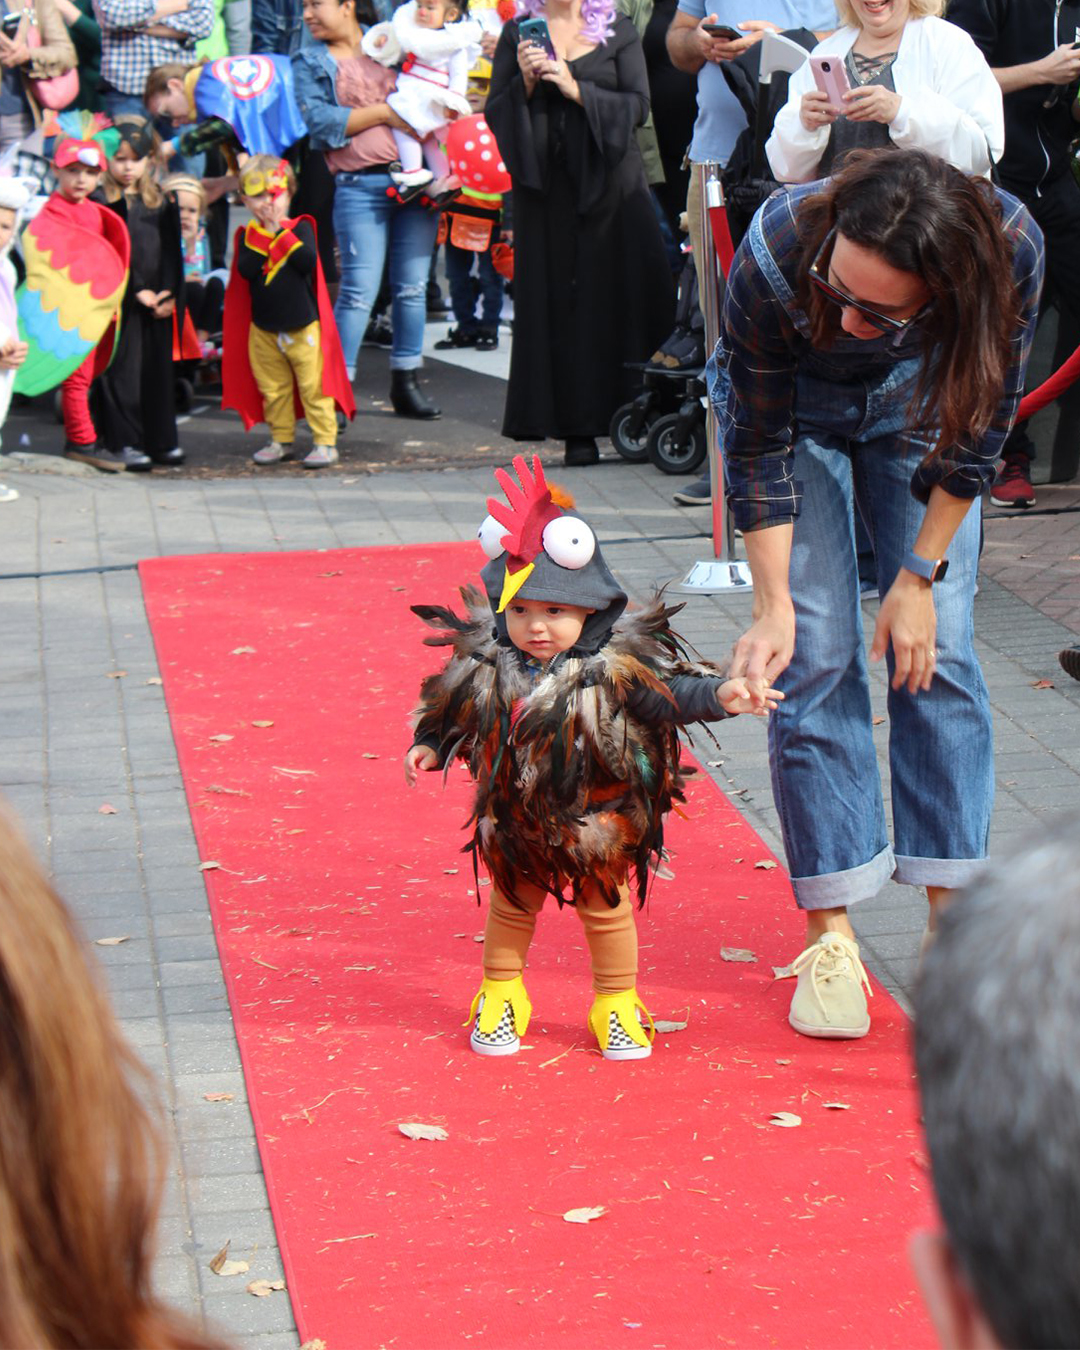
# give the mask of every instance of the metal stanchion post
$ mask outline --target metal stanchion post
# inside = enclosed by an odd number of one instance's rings
[[[710,398],[707,407],[707,438],[712,489],[713,558],[696,562],[681,583],[672,589],[683,592],[710,593],[732,590],[751,590],[752,583],[749,565],[735,557],[733,524],[725,499],[722,456],[719,452],[718,424]],[[705,324],[706,352],[711,353],[714,349],[720,332],[720,297],[719,270],[710,213],[725,208],[720,177],[721,166],[713,161],[693,165],[700,187],[700,234],[703,256],[698,265],[700,302]]]

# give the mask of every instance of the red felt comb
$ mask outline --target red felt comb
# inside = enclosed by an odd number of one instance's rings
[[[533,560],[542,549],[543,532],[548,523],[562,514],[560,508],[553,503],[551,493],[546,482],[539,456],[534,455],[531,475],[523,457],[517,455],[512,462],[518,478],[518,483],[504,469],[495,469],[495,475],[506,496],[508,505],[492,497],[487,498],[488,511],[507,531],[503,543],[509,558],[523,565]]]

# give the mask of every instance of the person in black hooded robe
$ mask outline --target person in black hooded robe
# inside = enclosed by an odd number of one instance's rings
[[[674,288],[634,132],[649,110],[648,80],[641,44],[631,21],[597,0],[549,0],[544,11],[559,60],[548,60],[539,46],[519,41],[519,19],[505,24],[496,52],[485,115],[512,178],[514,213],[514,335],[503,434],[518,440],[562,439],[568,465],[592,464],[599,458],[595,438],[606,434],[614,411],[637,392],[640,376],[625,363],[646,360],[674,325]]]

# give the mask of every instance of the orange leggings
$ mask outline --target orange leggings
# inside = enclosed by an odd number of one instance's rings
[[[575,907],[583,925],[592,965],[594,991],[601,994],[617,993],[636,987],[638,944],[633,908],[625,882],[619,886],[620,903],[612,908],[591,884],[586,883],[581,900]],[[530,883],[520,882],[517,887],[517,897],[524,909],[510,902],[494,884],[491,888],[490,903],[485,932],[483,959],[485,977],[494,980],[511,980],[522,974],[539,913],[548,894]]]

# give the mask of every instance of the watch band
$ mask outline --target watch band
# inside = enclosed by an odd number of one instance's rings
[[[903,559],[902,566],[922,578],[932,583],[942,580],[946,574],[949,564],[947,559],[926,560],[912,551],[908,551]]]

